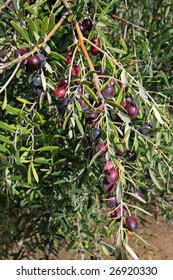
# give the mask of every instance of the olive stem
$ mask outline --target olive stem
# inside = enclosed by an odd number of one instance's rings
[[[21,63],[18,63],[16,66],[16,67],[13,72],[9,79],[7,81],[2,87],[0,90],[0,93],[2,93],[7,87],[14,77],[19,68]]]
[[[79,26],[78,22],[75,20],[73,21],[78,37],[79,45],[81,48],[86,58],[89,65],[91,71],[95,71],[95,69],[92,62],[90,57],[86,49],[84,42],[85,38],[84,38]],[[95,72],[93,75],[95,83],[97,89],[98,91],[100,87],[99,84],[98,76]],[[63,3],[66,9],[72,13],[74,13],[71,10],[69,5],[67,1],[66,0],[62,0]]]
[[[66,18],[70,13],[70,11],[67,11],[58,22],[46,37],[44,41],[42,43],[35,47],[34,48],[33,50],[16,59],[15,59],[12,61],[5,63],[4,64],[0,66],[0,70],[1,70],[13,65],[14,64],[21,62],[26,59],[32,55],[45,45],[48,40],[53,36],[62,24]]]
[[[7,6],[11,1],[12,0],[8,0],[1,6],[0,10],[0,14],[1,13],[3,9],[7,7]]]

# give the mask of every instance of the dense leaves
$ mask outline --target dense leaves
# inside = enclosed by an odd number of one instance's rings
[[[14,0],[10,4],[0,0],[0,183],[1,218],[0,233],[0,253],[2,259],[11,258],[18,259],[34,257],[47,259],[58,255],[62,245],[76,253],[79,258],[103,259],[111,254],[116,258],[138,258],[128,243],[129,231],[135,231],[145,220],[144,215],[155,215],[155,208],[162,210],[162,214],[170,220],[172,212],[172,156],[173,152],[172,135],[172,61],[173,57],[172,46],[172,1],[146,1],[86,1],[18,1]],[[113,243],[109,244],[103,241],[106,236],[113,237]],[[123,226],[132,216],[136,224]],[[148,244],[135,233],[136,238],[148,248]],[[39,257],[35,255],[39,250],[43,251]]]

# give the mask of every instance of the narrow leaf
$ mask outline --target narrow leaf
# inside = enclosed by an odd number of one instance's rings
[[[89,107],[93,109],[94,108],[90,103],[87,98],[85,98],[81,93],[80,96],[82,100],[83,98],[83,100]]]
[[[132,196],[140,201],[144,203],[146,203],[146,201],[141,197],[134,193],[128,192],[125,193],[130,194],[128,195]]]
[[[46,89],[47,85],[45,76],[43,71],[41,71],[41,77],[43,90],[46,91]]]
[[[39,178],[36,170],[33,164],[31,164],[32,172],[36,182],[38,183],[39,182]]]
[[[53,13],[50,18],[48,28],[48,33],[52,30],[55,25],[55,14]]]
[[[93,157],[90,162],[88,166],[89,169],[91,166],[100,154],[100,151],[98,151]]]
[[[48,27],[48,17],[47,16],[45,17],[44,18],[41,25],[41,36],[44,38],[46,34]]]
[[[123,69],[122,73],[121,74],[121,81],[124,87],[125,86],[128,84],[127,76],[127,72]]]
[[[146,93],[146,91],[144,87],[140,87],[139,90],[139,94],[142,98],[147,99],[148,99],[148,97]]]
[[[65,63],[65,59],[64,56],[63,56],[60,54],[56,52],[51,51],[50,55],[54,58],[58,60],[63,60]]]
[[[98,21],[102,19],[103,16],[107,14],[113,4],[115,5],[118,1],[119,0],[115,1],[111,1],[107,6],[106,4],[106,7],[100,14],[98,18]]]
[[[123,54],[127,54],[127,52],[123,50],[117,48],[111,47],[106,47],[112,51],[123,55]]]
[[[108,99],[107,98],[107,103],[111,105],[115,108],[117,108],[126,112],[127,111],[123,108],[125,107],[122,107],[119,103],[118,104],[116,100]]]
[[[54,146],[44,146],[46,147],[42,147],[38,149],[36,150],[38,151],[51,151],[56,150],[60,147]]]
[[[28,168],[28,172],[27,176],[28,174],[27,179],[29,185],[30,185],[32,181],[31,176],[31,163]]]
[[[2,110],[4,110],[7,104],[7,93],[5,91],[4,98],[2,106]]]
[[[13,21],[10,22],[11,24],[15,29],[21,36],[21,37],[27,41],[29,43],[30,42],[29,37],[29,35],[26,30],[23,29],[20,25]]]
[[[103,245],[101,245],[101,249],[102,249],[105,255],[109,256],[109,252],[105,246]]]
[[[156,118],[160,124],[164,124],[164,123],[163,119],[162,119],[160,114],[157,109],[153,106],[153,110],[155,114]]]
[[[131,120],[128,115],[123,112],[119,111],[118,114],[121,119],[126,123],[130,123],[131,121]]]
[[[97,102],[98,100],[97,96],[96,95],[91,89],[92,88],[90,88],[86,85],[84,85],[84,87],[86,91],[90,96],[91,98]]]
[[[126,203],[127,206],[137,209],[142,212],[150,216],[154,216],[149,212],[147,211],[142,208],[138,207],[138,206]]]
[[[11,132],[14,132],[15,129],[14,126],[11,126],[5,123],[0,121],[0,128]]]
[[[136,260],[140,260],[139,259],[136,254],[132,249],[127,243],[124,243],[125,250],[129,253],[132,258],[132,259]]]
[[[16,98],[18,101],[24,104],[30,104],[28,105],[32,104],[34,104],[29,101],[23,98]]]
[[[81,133],[82,136],[84,136],[84,131],[80,121],[79,122],[79,118],[77,117],[75,117],[75,120],[80,133]]]
[[[43,157],[37,157],[39,158],[35,158],[34,161],[35,163],[40,164],[47,164],[49,161],[50,160]]]
[[[38,29],[36,24],[31,17],[28,17],[26,20],[28,23],[30,27],[33,32],[36,31],[34,32],[38,33]]]
[[[11,144],[12,144],[12,141],[10,140],[6,137],[0,134],[0,141],[4,143]]]
[[[36,3],[29,6],[31,8],[38,7],[45,3],[47,0],[42,0],[44,1],[40,1]]]
[[[21,110],[17,108],[12,107],[11,105],[7,104],[5,108],[7,112],[8,111],[10,113],[17,115],[21,112]]]
[[[152,180],[155,185],[160,189],[161,189],[161,187],[158,181],[155,176],[153,171],[150,169],[149,168],[149,173]]]

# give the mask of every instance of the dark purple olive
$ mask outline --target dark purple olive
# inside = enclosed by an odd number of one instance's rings
[[[100,65],[97,67],[96,66],[96,71],[97,71],[99,75],[107,75],[107,69]]]
[[[41,60],[38,55],[34,55],[34,56],[29,57],[26,62],[26,72],[29,73],[33,72],[35,70],[39,69],[41,66]]]
[[[106,178],[104,178],[102,183],[102,187],[105,192],[111,192],[115,189],[116,185],[114,184],[109,183]]]
[[[116,93],[114,87],[112,85],[108,85],[102,90],[102,94],[104,98],[112,98]]]
[[[88,114],[87,113],[85,117],[87,122],[89,123],[93,123],[91,122],[96,119],[98,117],[99,113],[98,111],[94,111],[96,112],[92,112]]]
[[[125,157],[128,162],[134,162],[135,161],[137,157],[137,153],[134,151],[126,151]]]
[[[111,214],[111,218],[113,219],[117,219],[116,220],[118,223],[121,219],[121,217],[127,214],[127,210],[125,206],[123,204],[123,207],[120,206],[114,210]]]
[[[118,206],[117,200],[115,196],[111,193],[107,195],[106,200],[106,206],[109,208],[115,208],[113,207]]]
[[[55,89],[54,94],[55,98],[58,99],[64,99],[64,98],[66,94],[66,89],[63,87],[59,87]]]
[[[132,232],[136,230],[138,227],[138,223],[135,217],[131,216],[130,216],[126,218],[125,221],[125,226],[128,230]]]
[[[43,88],[38,86],[39,87],[35,87],[34,89],[34,93],[36,93],[38,97],[42,99],[42,100],[46,100],[47,98],[47,92],[42,90],[44,89]]]
[[[88,106],[82,98],[79,98],[78,101],[80,105],[82,110],[84,111],[88,109]]]
[[[85,93],[84,92],[84,90],[82,86],[79,86],[77,89],[77,91],[81,94]]]
[[[92,148],[93,147],[89,146],[85,148],[87,149],[84,150],[84,156],[85,158],[92,157]]]
[[[95,56],[97,56],[100,52],[96,47],[92,46],[91,47],[91,53]]]
[[[36,55],[40,58],[41,62],[41,68],[45,68],[44,67],[46,63],[46,56],[45,58],[44,54],[38,54]]]
[[[111,184],[114,184],[118,181],[119,177],[119,171],[116,169],[111,169],[106,171],[105,172],[107,181]]]
[[[63,114],[66,109],[67,106],[70,100],[69,98],[65,98],[61,100],[62,99],[59,99],[57,100],[58,104],[57,103],[58,112],[59,114]]]
[[[83,35],[84,35],[84,34],[86,30],[85,25],[83,23],[79,23],[79,27]]]
[[[151,133],[152,126],[148,123],[144,123],[142,126],[141,131],[142,134],[147,136],[148,135]]]
[[[59,87],[63,87],[66,88],[68,84],[68,80],[65,78],[61,78],[59,82]]]
[[[94,141],[95,141],[99,140],[102,134],[102,131],[101,130],[97,128],[93,128],[91,135],[91,139]]]
[[[90,31],[92,28],[92,21],[89,19],[84,19],[82,22],[82,23],[85,27],[86,30]]]
[[[96,154],[99,150],[100,151],[100,155],[103,156],[108,150],[108,148],[106,144],[104,143],[100,143],[96,145],[95,150]]]
[[[128,113],[129,117],[134,118],[139,114],[139,108],[135,105],[129,103],[128,105],[127,103],[126,109]]]
[[[32,79],[32,81],[34,85],[34,86],[38,87],[42,85],[42,83],[41,76],[39,74],[35,74]]]

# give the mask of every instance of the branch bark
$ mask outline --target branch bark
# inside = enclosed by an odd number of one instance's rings
[[[79,45],[81,48],[85,56],[91,71],[95,71],[95,69],[92,62],[90,57],[85,46],[84,42],[84,38],[79,26],[78,22],[75,20],[74,19],[73,23],[77,33],[78,37]],[[97,89],[98,91],[100,87],[99,84],[98,76],[95,72],[93,75],[95,83]],[[62,0],[62,2],[67,10],[67,11],[71,11],[71,13],[73,13],[67,1],[66,0]]]
[[[67,11],[58,22],[46,37],[44,41],[40,44],[38,46],[34,47],[34,49],[26,54],[16,59],[15,59],[12,61],[5,63],[4,64],[0,66],[0,70],[2,70],[11,66],[14,64],[19,63],[26,59],[32,55],[45,45],[50,38],[55,34],[58,29],[62,24],[66,18],[70,13],[70,11]]]

